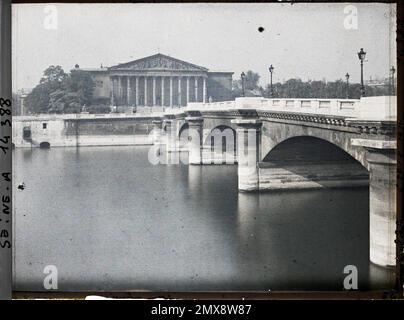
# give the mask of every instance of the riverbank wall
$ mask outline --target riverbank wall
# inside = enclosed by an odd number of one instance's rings
[[[46,148],[53,147],[101,146],[119,146],[142,145],[149,145],[153,144],[152,133],[154,116],[143,116],[124,114],[102,114],[98,115],[82,114],[72,115],[50,115],[22,116],[13,118],[13,146],[17,148],[23,148],[42,147]]]

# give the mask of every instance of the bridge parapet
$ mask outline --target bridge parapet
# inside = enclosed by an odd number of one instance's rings
[[[176,107],[168,108],[156,107],[147,109],[141,108],[135,113],[119,113],[97,114],[79,113],[81,114],[44,114],[28,116],[17,116],[13,117],[14,121],[31,121],[81,119],[115,118],[162,117],[166,115],[180,116],[193,111],[205,112],[236,111],[234,110],[253,109],[263,112],[269,111],[302,114],[311,114],[349,118],[357,118],[365,120],[396,120],[397,99],[396,96],[376,96],[374,97],[364,97],[360,99],[296,99],[292,98],[284,99],[270,99],[259,97],[241,97],[231,101],[207,103],[190,103],[185,107]]]
[[[268,111],[303,114],[311,114],[342,117],[347,118],[356,118],[374,120],[394,120],[396,116],[397,100],[395,96],[377,96],[373,97],[364,97],[360,99],[274,99],[270,99],[259,97],[245,97],[237,98],[233,101],[206,103],[189,103],[187,107],[177,109],[177,112],[185,112],[194,110],[205,111],[228,111],[246,109],[254,109],[258,111]]]
[[[290,113],[297,113],[312,114],[336,116],[349,117],[356,117],[359,113],[359,106],[360,100],[338,99],[265,99],[261,101],[261,106],[257,109],[275,111],[282,111]]]
[[[240,98],[237,98],[233,101],[210,103],[191,103],[187,106],[187,110],[219,111],[224,110],[254,109],[264,111],[274,111],[292,113],[319,114],[324,115],[331,115],[349,117],[357,117],[359,114],[360,104],[360,100],[350,99],[268,99],[260,97],[244,97]]]
[[[236,105],[237,97],[236,100],[230,101],[220,102],[204,103],[194,102],[188,103],[187,107],[184,108],[185,111],[192,111],[196,110],[207,111],[227,111],[236,109]]]
[[[361,98],[359,106],[359,111],[358,118],[365,120],[365,119],[370,120],[390,120],[394,121],[397,116],[397,96],[375,96],[373,97],[365,97]]]

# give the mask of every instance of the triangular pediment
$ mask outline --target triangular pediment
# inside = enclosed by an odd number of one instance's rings
[[[157,54],[136,60],[110,67],[109,69],[114,70],[135,70],[144,71],[160,70],[187,71],[209,71],[206,68],[199,66],[177,59],[161,54]]]

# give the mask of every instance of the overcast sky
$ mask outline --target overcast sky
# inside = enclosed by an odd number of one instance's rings
[[[51,7],[46,4],[13,4],[13,91],[23,88],[32,88],[38,83],[44,69],[50,65],[61,65],[67,72],[77,63],[83,68],[99,67],[101,63],[106,67],[151,55],[159,52],[214,70],[235,71],[234,78],[239,78],[240,71],[253,70],[261,75],[260,83],[265,86],[269,81],[268,65],[274,64],[274,81],[282,81],[291,78],[336,80],[344,77],[345,73],[350,72],[352,82],[359,82],[360,70],[357,52],[362,46],[367,53],[365,65],[365,79],[388,76],[391,65],[396,65],[395,24],[395,4],[354,4],[357,9],[357,29],[348,16],[352,16],[352,11],[343,12],[347,4],[113,4],[56,4]],[[53,30],[55,14],[53,8],[57,9],[57,27]],[[263,32],[258,31],[259,27],[265,28]],[[355,27],[347,30],[346,25]]]

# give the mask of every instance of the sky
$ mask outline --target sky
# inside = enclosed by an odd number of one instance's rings
[[[50,65],[61,65],[65,71],[71,70],[77,62],[81,68],[97,68],[101,66],[110,66],[156,54],[161,53],[205,67],[213,71],[234,71],[233,79],[238,79],[241,72],[251,70],[260,74],[260,85],[269,83],[268,67],[271,63],[275,67],[273,77],[274,82],[295,78],[332,81],[343,78],[349,73],[351,82],[360,82],[360,66],[357,53],[362,46],[367,53],[364,68],[365,79],[389,76],[390,66],[396,66],[395,19],[395,4],[304,3],[294,4],[265,3],[261,4],[142,4],[14,4],[12,8],[13,91],[23,88],[33,88],[39,81],[44,70]]]

